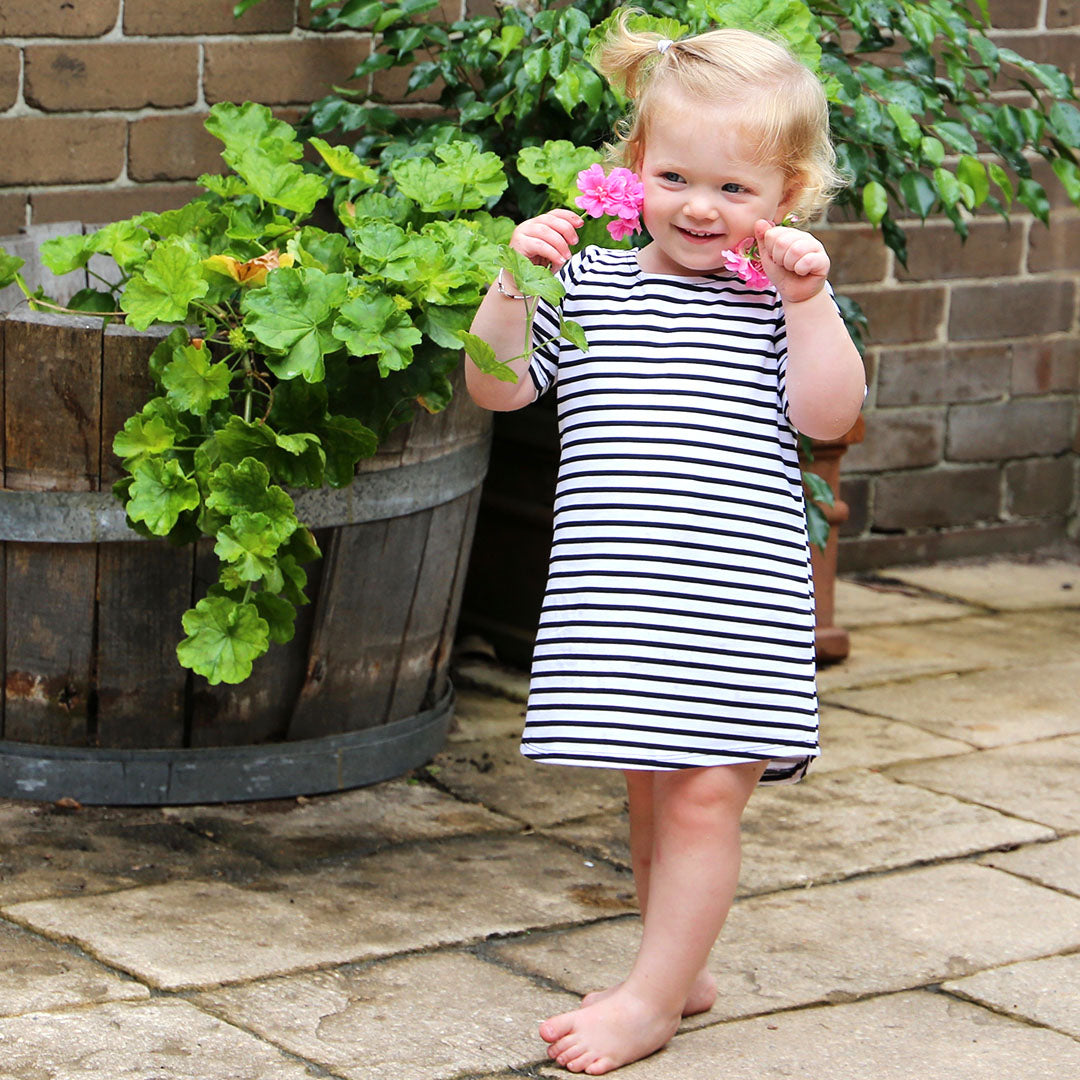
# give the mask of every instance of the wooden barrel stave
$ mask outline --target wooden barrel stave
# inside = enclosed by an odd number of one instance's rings
[[[448,664],[479,496],[479,476],[474,490],[448,503],[403,517],[318,531],[323,548],[339,556],[307,566],[312,604],[300,609],[294,642],[273,648],[246,685],[212,687],[177,666],[174,649],[182,634],[179,617],[217,572],[210,544],[202,543],[198,555],[157,542],[77,543],[0,543],[0,666],[7,692],[0,697],[0,735],[5,740],[63,747],[132,749],[239,746],[343,733],[398,721],[446,699]],[[141,334],[119,325],[102,330],[98,321],[20,311],[0,324],[0,475],[7,490],[106,491],[124,472],[111,453],[112,437],[151,392],[146,360],[166,330]],[[467,398],[459,369],[455,399],[448,411],[401,428],[361,472],[434,459],[486,440],[490,418]]]

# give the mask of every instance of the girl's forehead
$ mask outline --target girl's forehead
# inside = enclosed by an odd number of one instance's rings
[[[779,166],[755,160],[753,141],[747,138],[733,115],[711,115],[704,113],[690,125],[653,123],[645,135],[643,147],[644,161],[651,167],[681,165],[693,171],[710,172],[728,172],[732,171],[764,177],[780,171]]]

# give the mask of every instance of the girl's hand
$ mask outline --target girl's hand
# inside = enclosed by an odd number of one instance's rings
[[[807,232],[775,224],[763,219],[756,222],[755,230],[762,267],[784,302],[795,303],[810,299],[823,289],[830,267],[830,260],[821,242]]]
[[[510,239],[509,246],[527,258],[535,265],[547,265],[556,272],[570,257],[570,249],[577,241],[577,232],[584,224],[584,219],[570,209],[556,209],[523,222],[516,227]]]

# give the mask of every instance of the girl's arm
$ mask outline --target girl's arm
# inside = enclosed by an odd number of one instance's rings
[[[486,340],[494,348],[497,359],[510,365],[518,376],[517,383],[504,382],[491,375],[484,375],[467,356],[465,362],[467,387],[471,397],[479,406],[495,411],[508,411],[520,408],[534,400],[536,391],[527,375],[529,360],[525,355],[532,344],[526,340],[528,317],[535,299],[523,300],[504,295],[494,283],[485,296],[472,323],[471,332]],[[574,212],[566,209],[556,209],[518,225],[511,237],[510,246],[536,264],[547,263],[556,271],[570,258],[570,247],[577,241],[577,232],[584,220]],[[505,293],[516,294],[518,290],[512,275],[503,269],[501,279]]]
[[[797,430],[814,439],[835,439],[850,430],[858,415],[865,395],[865,376],[862,360],[832,299],[823,287],[831,264],[822,243],[807,233],[759,220],[756,231],[764,269],[783,300],[788,350],[786,382],[790,421]]]

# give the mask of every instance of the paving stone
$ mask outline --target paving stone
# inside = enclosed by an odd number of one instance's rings
[[[724,1080],[789,1080],[793,1077],[829,1080],[911,1080],[915,1077],[975,1080],[1006,1076],[1010,1080],[1060,1080],[1080,1074],[1080,1044],[1065,1036],[1013,1020],[939,994],[917,990],[824,1009],[807,1009],[712,1027],[677,1036],[663,1052],[618,1070],[619,1080],[670,1080],[678,1078],[723,1076]],[[561,1080],[568,1074],[546,1065],[540,1075]]]
[[[875,714],[909,722],[933,732],[985,748],[1080,732],[1080,662],[1046,665],[1002,668],[914,680],[900,688],[890,685],[839,692],[831,696],[832,701]]]
[[[1080,563],[1061,560],[1023,562],[1013,559],[995,559],[977,563],[898,568],[889,572],[890,577],[945,595],[998,610],[1012,610],[1080,605]]]
[[[1080,830],[1080,799],[1077,795],[1077,777],[1080,773],[1080,737],[1071,736],[1034,743],[1004,747],[951,758],[890,767],[889,774],[899,779],[987,806],[1062,830]]]
[[[527,699],[529,686],[529,675],[523,671],[481,658],[470,657],[455,664],[453,671],[454,685],[485,691],[493,695],[500,696],[514,702],[524,703]]]
[[[743,818],[743,862],[739,889],[744,896],[800,885],[824,883],[924,862],[961,857],[993,848],[1054,837],[1052,830],[944,796],[935,795],[864,769],[815,775],[798,785],[762,789],[751,799]]]
[[[168,989],[207,987],[531,929],[583,921],[633,909],[630,878],[539,836],[505,838],[492,835],[389,850],[311,875],[303,872],[272,874],[244,887],[212,882],[182,882],[76,899],[38,901],[7,907],[2,914],[43,934],[74,941],[94,955],[156,987]]]
[[[0,800],[0,906],[33,899],[84,895],[187,878],[235,881],[260,871],[259,861],[223,847],[171,820],[159,809],[86,807],[76,812],[60,810],[52,805]]]
[[[262,862],[277,867],[292,867],[331,857],[362,855],[395,844],[496,831],[518,831],[518,823],[492,813],[479,806],[463,802],[418,781],[395,780],[343,793],[297,800],[287,799],[238,805],[170,808],[166,814],[222,844],[258,857]]]
[[[1016,961],[1037,958],[1080,946],[1080,901],[976,864],[957,863],[737,900],[709,961],[721,987],[718,1001],[711,1013],[683,1021],[686,1027],[823,1002],[838,1003],[873,994],[918,987]],[[625,978],[639,941],[639,919],[622,919],[487,947],[520,971],[537,974],[579,995]],[[820,1078],[811,1069],[797,1074]]]
[[[512,735],[452,744],[436,758],[430,770],[440,784],[462,799],[477,802],[528,825],[539,827],[576,817],[618,810],[625,802],[625,783],[621,773],[614,769],[544,765],[523,757],[519,752],[520,731]]]
[[[830,697],[835,691],[951,672],[959,672],[987,668],[1075,661],[1080,649],[1080,621],[1073,610],[1023,612],[938,621],[931,623],[856,629],[851,632],[851,655],[842,663],[823,668],[818,675],[819,690]]]
[[[1014,873],[1053,888],[1069,892],[1080,897],[1080,835],[1049,843],[1030,845],[1011,852],[996,852],[985,855],[979,860],[984,864]]]
[[[943,984],[943,989],[999,1011],[1011,1014],[1075,1037],[1080,1038],[1080,952],[1069,955],[1053,957],[1004,966],[961,980],[954,980]]]
[[[141,1080],[152,1076],[178,1080],[306,1080],[319,1074],[257,1038],[204,1013],[184,1001],[158,1000],[141,1003],[113,1003],[69,1012],[33,1013],[0,1021],[0,1056],[5,1080]]]
[[[958,618],[976,613],[979,609],[960,603],[926,596],[915,589],[890,583],[858,582],[837,579],[835,590],[835,620],[838,625],[848,628]]]
[[[738,895],[747,896],[889,870],[923,862],[960,857],[994,848],[1054,838],[1053,830],[894,781],[870,771],[852,770],[812,776],[798,785],[760,789],[751,799],[743,818],[742,837],[743,854]],[[601,817],[563,824],[545,832],[587,852],[624,866],[630,866],[626,817],[606,821]]]
[[[972,747],[966,743],[933,735],[913,725],[869,715],[847,708],[837,708],[823,702],[820,712],[820,740],[822,752],[812,765],[811,776],[857,767],[877,768],[904,761],[972,752]],[[918,682],[904,685],[906,694],[908,686],[919,686]]]
[[[524,723],[525,712],[523,703],[483,691],[464,688],[456,690],[456,700],[453,726],[448,738],[448,742],[474,741],[483,738],[499,736],[520,736]]]
[[[43,1010],[108,1001],[146,999],[150,991],[139,983],[123,978],[72,950],[44,940],[8,923],[0,922],[0,1017]]]
[[[536,1030],[543,1018],[576,1007],[577,998],[540,986],[533,981],[464,953],[442,954],[395,959],[363,968],[313,973],[208,992],[194,1001],[220,1016],[350,1080],[431,1080],[525,1065],[544,1057],[545,1047]]]

